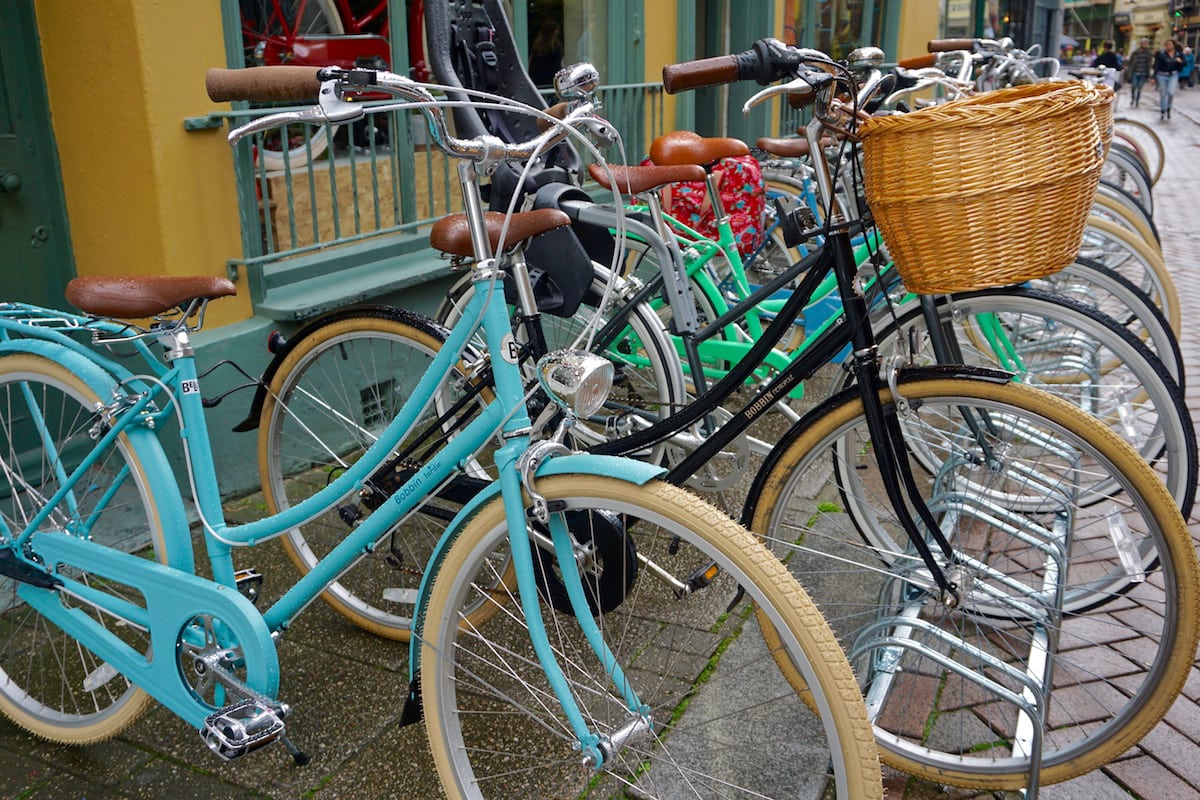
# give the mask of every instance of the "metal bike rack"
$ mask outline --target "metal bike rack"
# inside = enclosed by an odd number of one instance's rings
[[[864,693],[870,718],[878,718],[903,669],[904,656],[911,653],[957,675],[1016,708],[1018,715],[1011,744],[1013,756],[1030,758],[1026,797],[1037,796],[1057,640],[1061,621],[1073,528],[1067,494],[1061,484],[1039,479],[1029,470],[1006,465],[1004,477],[1027,486],[1032,479],[1049,490],[1041,495],[1037,507],[1020,512],[1003,507],[985,492],[974,491],[951,473],[966,462],[950,460],[935,480],[935,492],[928,506],[950,532],[966,521],[996,530],[1044,556],[1041,586],[1030,586],[958,551],[953,564],[972,576],[970,589],[962,596],[962,608],[1001,621],[1008,619],[1025,631],[1029,649],[1023,667],[1000,660],[950,626],[922,618],[923,611],[933,602],[919,573],[895,573],[885,584],[881,596],[901,598],[900,603],[880,604],[888,612],[861,630],[849,652],[851,663],[868,663],[869,674]],[[1029,517],[1033,513],[1050,517],[1049,527]],[[1057,509],[1050,505],[1057,493]]]

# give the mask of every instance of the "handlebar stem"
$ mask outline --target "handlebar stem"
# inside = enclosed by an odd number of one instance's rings
[[[828,161],[824,154],[821,143],[822,134],[825,126],[819,116],[815,115],[805,128],[805,133],[809,146],[815,179],[817,184],[819,196],[827,199],[830,209],[829,218],[826,222],[831,225],[839,224],[845,220],[842,205],[839,198],[835,193]]]

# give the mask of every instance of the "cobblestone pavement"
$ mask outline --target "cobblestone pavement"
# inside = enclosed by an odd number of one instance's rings
[[[61,747],[41,742],[0,718],[0,799],[59,800],[122,798],[380,798],[424,798],[438,795],[422,727],[396,727],[406,685],[407,648],[357,631],[321,603],[315,603],[281,641],[282,695],[296,706],[289,728],[299,746],[313,756],[312,764],[298,769],[281,747],[273,747],[229,765],[218,761],[182,722],[158,707],[115,740],[83,747]],[[1041,791],[1044,800],[1111,800],[1134,797],[1146,800],[1183,800],[1200,797],[1200,671],[1195,666],[1183,693],[1163,721],[1142,742],[1106,768]],[[1186,309],[1200,307],[1200,202],[1200,87],[1179,93],[1171,121],[1158,122],[1157,94],[1148,86],[1140,108],[1128,109],[1128,89],[1120,99],[1118,112],[1154,125],[1167,145],[1167,167],[1156,189],[1156,221]],[[992,793],[973,793],[927,784],[893,774],[885,776],[891,799],[994,797]],[[1192,379],[1187,393],[1189,409],[1200,409],[1200,319],[1185,315],[1183,337],[1187,370]],[[293,573],[276,546],[257,548],[254,566],[266,575],[265,596],[279,592]],[[254,516],[254,501],[241,504],[236,513]],[[1193,536],[1200,542],[1200,523],[1192,522]]]
[[[1116,113],[1149,124],[1158,132],[1166,148],[1166,168],[1154,189],[1155,221],[1162,241],[1164,257],[1176,281],[1184,311],[1181,343],[1188,378],[1187,405],[1195,420],[1200,409],[1200,318],[1190,317],[1190,310],[1200,307],[1200,190],[1200,86],[1177,93],[1170,121],[1160,121],[1158,91],[1145,90],[1137,108],[1130,108],[1128,87],[1118,99]],[[1200,671],[1195,663],[1182,694],[1161,723],[1144,738],[1141,743],[1104,768],[1060,784],[1043,787],[1039,795],[1044,800],[1189,800],[1200,797]],[[915,799],[993,797],[992,793],[974,793],[944,788],[892,774],[884,776],[891,798]],[[1200,545],[1200,521],[1195,513],[1190,521],[1193,538]]]

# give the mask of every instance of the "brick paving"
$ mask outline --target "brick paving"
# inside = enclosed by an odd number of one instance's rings
[[[1200,86],[1177,93],[1170,121],[1160,121],[1158,91],[1146,87],[1138,108],[1130,108],[1127,87],[1118,99],[1117,113],[1153,126],[1166,146],[1166,167],[1154,190],[1155,220],[1162,242],[1164,256],[1176,282],[1184,312],[1181,338],[1186,374],[1191,377],[1186,390],[1187,404],[1195,420],[1200,409],[1200,319],[1191,315],[1191,310],[1200,307],[1200,139]],[[1046,800],[1193,800],[1200,798],[1200,667],[1196,663],[1181,695],[1162,722],[1136,746],[1105,767],[1070,781],[1041,788],[1039,796]],[[885,785],[892,800],[958,799],[996,797],[994,793],[950,789],[885,771]],[[1200,520],[1194,512],[1190,525],[1193,537],[1200,547]]]
[[[281,748],[270,748],[242,761],[225,766],[209,755],[197,737],[165,710],[155,709],[116,740],[84,747],[59,747],[35,740],[0,717],[0,798],[51,800],[116,798],[305,797],[328,798],[423,798],[437,795],[420,726],[402,730],[395,727],[405,683],[407,649],[354,630],[319,602],[302,617],[280,646],[285,695],[299,702],[292,726],[298,742],[315,757],[310,766],[297,770]],[[1156,222],[1186,310],[1182,338],[1187,372],[1192,378],[1187,393],[1189,410],[1200,409],[1200,320],[1186,313],[1200,304],[1200,87],[1179,93],[1171,121],[1159,123],[1156,92],[1148,85],[1139,109],[1128,109],[1128,91],[1120,98],[1118,113],[1155,125],[1167,146],[1167,167],[1155,190]],[[1044,800],[1187,800],[1200,797],[1200,669],[1193,665],[1192,676],[1166,718],[1142,742],[1108,766],[1062,784],[1042,788]],[[884,778],[892,800],[998,797],[992,792],[965,792],[888,774]],[[266,596],[283,588],[270,585],[272,575],[289,578],[292,568],[279,558],[277,547],[257,548],[255,566],[267,576]],[[1192,535],[1200,545],[1200,521],[1192,520]]]
[[[1161,237],[1165,260],[1176,282],[1184,311],[1181,341],[1188,379],[1186,393],[1188,407],[1196,420],[1200,404],[1200,319],[1190,314],[1200,303],[1200,210],[1196,202],[1200,197],[1200,86],[1177,93],[1170,121],[1159,121],[1157,92],[1145,92],[1137,109],[1128,107],[1128,89],[1120,99],[1117,113],[1153,125],[1167,148],[1166,168],[1155,190],[1155,221]],[[1137,797],[1182,800],[1200,797],[1200,670],[1194,662],[1192,674],[1182,694],[1161,724],[1120,760],[1101,771],[1115,783],[1112,795],[1090,792],[1089,798],[1127,797],[1120,787],[1124,786]],[[1193,513],[1191,528],[1194,540],[1200,545],[1200,522]],[[1049,798],[1074,796],[1053,794],[1049,788],[1041,796]]]

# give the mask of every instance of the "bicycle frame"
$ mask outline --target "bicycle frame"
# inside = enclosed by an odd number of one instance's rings
[[[694,363],[703,363],[702,373],[695,380],[701,392],[706,388],[705,378],[723,378],[730,370],[714,366],[721,361],[736,362],[744,357],[755,362],[755,369],[746,375],[748,386],[784,369],[813,343],[814,337],[831,326],[830,318],[842,315],[835,274],[830,268],[821,284],[815,287],[801,308],[786,307],[787,285],[813,265],[807,258],[782,271],[765,289],[751,284],[736,245],[728,214],[717,213],[718,240],[713,241],[663,212],[662,218],[675,236],[682,251],[683,270],[676,269],[675,281],[689,281],[702,293],[718,317],[702,328],[685,329],[673,336],[686,370],[695,374]],[[764,335],[763,322],[782,315],[796,323],[804,307],[827,301],[838,306],[808,330],[808,339],[793,335],[786,353],[775,349],[750,355],[752,345]],[[1025,372],[1023,361],[994,314],[976,314],[979,324],[1002,367],[1020,375]],[[963,362],[953,333],[936,324],[936,314],[930,305],[926,312],[940,364],[957,364]],[[855,265],[866,263],[879,241],[870,231],[858,231],[852,238]],[[869,297],[879,296],[874,283],[884,279],[894,266],[883,263],[864,285]],[[811,209],[821,210],[810,178],[795,188],[803,193],[801,199]],[[725,257],[732,273],[719,284],[708,267],[717,257]],[[652,299],[669,280],[661,274],[651,279],[639,299]],[[898,305],[927,300],[909,292],[894,300]],[[721,211],[720,198],[709,180],[708,192],[715,209]],[[795,384],[787,396],[796,399],[803,395],[803,380]],[[771,341],[783,341],[784,329],[780,338],[769,337]],[[688,356],[694,349],[694,360]],[[848,352],[844,349],[837,360]]]
[[[705,188],[716,214],[718,237],[715,242],[654,206],[634,206],[631,211],[647,211],[661,219],[663,234],[679,257],[676,262],[659,259],[662,267],[635,299],[656,305],[669,304],[675,321],[673,327],[675,346],[700,393],[706,389],[708,379],[719,379],[729,372],[724,363],[734,363],[747,356],[753,344],[763,336],[765,325],[781,313],[792,280],[808,267],[797,264],[782,271],[783,277],[770,281],[771,291],[764,292],[750,281],[746,267],[737,246],[729,216],[724,212],[711,175]],[[782,337],[771,341],[789,341],[785,349],[775,348],[757,357],[757,368],[747,376],[747,385],[753,385],[783,370],[807,344],[803,336],[785,330]],[[854,235],[856,263],[863,264],[879,243],[866,231]],[[836,305],[836,280],[831,272],[809,299],[809,304],[826,301]],[[701,329],[691,305],[693,293],[701,294],[717,318]],[[808,207],[818,208],[816,193],[811,191],[811,180],[807,177],[795,187]],[[722,279],[711,267],[717,258],[725,258],[730,274]],[[803,383],[795,385],[789,396],[797,399],[803,395]],[[827,327],[822,320],[808,328],[809,335]],[[797,325],[802,315],[799,309],[789,317]],[[817,231],[813,241],[823,241],[823,236]],[[648,242],[647,237],[633,236],[636,241]],[[825,317],[841,311],[830,308]],[[772,220],[771,229],[779,226],[778,220]],[[657,295],[665,287],[664,298]]]
[[[326,0],[335,6],[347,34],[359,34],[374,32],[386,37],[388,33],[388,25],[387,4],[386,0],[381,0],[373,6],[364,10],[361,15],[356,16],[348,0]],[[413,11],[416,19],[420,19],[420,8],[421,2],[416,2],[418,8]]]
[[[314,66],[326,66],[332,63],[353,66],[355,57],[366,52],[374,54],[382,43],[385,55],[389,26],[386,0],[382,0],[364,9],[362,15],[356,15],[348,0],[299,0],[289,3],[284,0],[272,0],[259,10],[266,13],[266,19],[247,20],[243,10],[242,35],[248,48],[262,47],[264,62],[268,64],[310,64]],[[328,19],[336,20],[342,30],[336,33],[312,33],[301,29],[309,5],[316,8]],[[417,2],[409,21],[418,23],[418,48],[415,52],[419,54],[419,26],[422,2]],[[255,29],[255,22],[278,27],[274,35]]]

